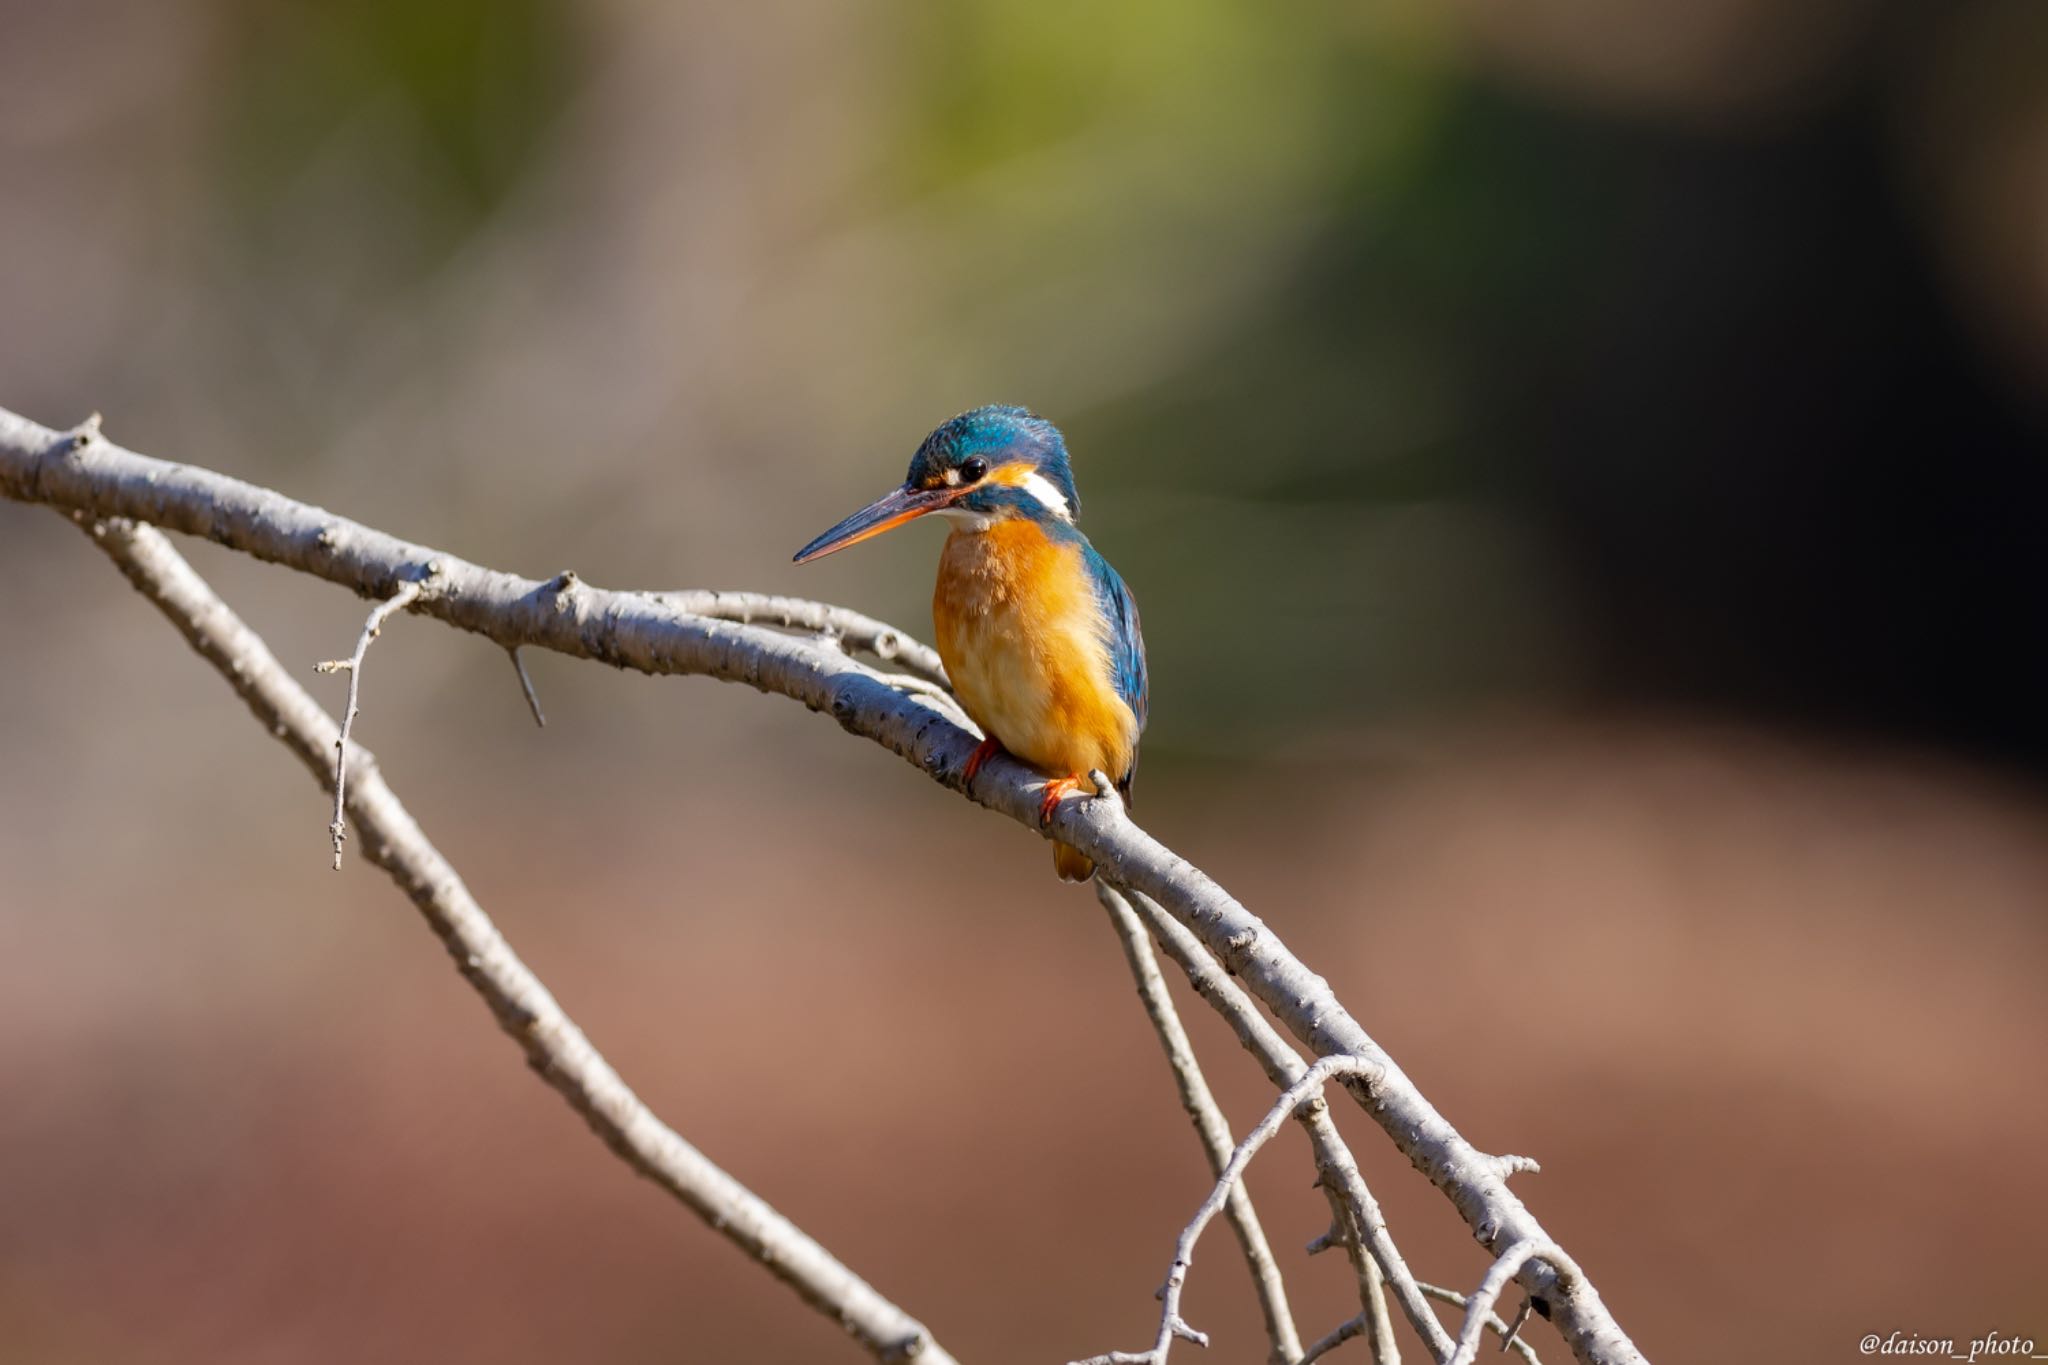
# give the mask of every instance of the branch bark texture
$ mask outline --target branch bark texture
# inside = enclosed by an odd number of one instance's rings
[[[966,791],[961,774],[976,741],[939,699],[904,689],[845,652],[838,637],[796,636],[762,625],[703,616],[655,596],[594,589],[567,572],[540,580],[494,571],[217,473],[124,450],[90,427],[63,434],[0,409],[0,494],[101,517],[125,517],[205,538],[383,600],[422,575],[437,576],[437,592],[412,608],[507,647],[535,646],[653,673],[701,674],[791,697],[905,759],[944,785]],[[1505,1182],[1515,1167],[1474,1147],[1438,1112],[1328,988],[1265,924],[1200,870],[1132,823],[1118,802],[1079,798],[1062,801],[1044,834],[1081,850],[1113,881],[1151,897],[1192,931],[1314,1055],[1356,1058],[1370,1079],[1346,1086],[1404,1155],[1448,1197],[1481,1245],[1495,1256],[1520,1243],[1551,1244],[1550,1236]],[[1623,1365],[1643,1359],[1584,1275],[1561,1277],[1546,1261],[1529,1259],[1517,1270],[1517,1282],[1541,1299],[1578,1360]],[[1020,765],[996,758],[982,768],[969,797],[1036,831],[1040,777]]]

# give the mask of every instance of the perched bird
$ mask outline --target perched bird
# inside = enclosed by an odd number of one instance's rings
[[[1090,773],[1106,774],[1128,802],[1147,710],[1147,670],[1137,607],[1125,583],[1076,526],[1079,502],[1063,437],[1051,423],[1020,407],[987,406],[964,413],[939,426],[918,447],[903,485],[823,533],[794,556],[796,563],[808,562],[933,512],[953,523],[941,559],[933,603],[936,645],[961,705],[987,736],[965,768],[968,783],[990,755],[1003,750],[1046,774],[1040,823],[1048,823],[1060,798],[1075,790],[1097,791]],[[1086,881],[1095,865],[1075,848],[1055,842],[1055,869],[1063,880]]]

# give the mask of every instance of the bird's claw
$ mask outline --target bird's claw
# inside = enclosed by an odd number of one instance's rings
[[[1003,750],[1001,744],[992,737],[982,741],[971,754],[962,771],[962,787],[971,786],[973,780],[988,759]]]
[[[1061,799],[1081,786],[1085,780],[1077,774],[1049,780],[1044,786],[1039,815],[1039,822],[1042,827],[1050,824],[1055,810]]]
[[[1086,775],[1074,774],[1049,780],[1043,788],[1040,810],[1040,823],[1042,827],[1049,824],[1060,799],[1091,784],[1095,790],[1087,798],[1090,802],[1108,800],[1121,809],[1122,797],[1113,781],[1100,769],[1092,769]]]

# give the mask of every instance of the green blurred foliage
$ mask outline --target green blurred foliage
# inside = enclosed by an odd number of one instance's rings
[[[229,85],[218,100],[221,166],[238,222],[260,237],[311,166],[366,119],[384,121],[373,171],[356,187],[364,196],[404,197],[405,220],[416,230],[385,261],[392,273],[417,277],[431,270],[496,210],[530,165],[572,88],[579,58],[570,14],[560,0],[358,0],[352,3],[278,4],[268,0],[245,0],[225,7],[221,19]],[[279,252],[300,249],[303,240],[272,243]],[[383,214],[363,213],[362,222],[378,222]]]
[[[901,179],[911,193],[933,189],[1103,130],[1160,137],[1186,154],[1211,159],[1211,180],[1221,168],[1254,158],[1276,165],[1313,158],[1327,148],[1333,128],[1325,115],[1356,65],[1357,49],[1333,41],[1328,8],[1313,5],[1273,12],[1212,0],[1152,0],[1115,6],[987,0],[976,4],[920,7],[908,14],[902,117],[910,151]]]

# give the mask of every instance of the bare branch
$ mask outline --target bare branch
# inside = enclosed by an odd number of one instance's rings
[[[377,597],[387,596],[435,557],[443,561],[444,585],[416,609],[505,646],[535,645],[653,673],[701,674],[793,698],[902,757],[956,791],[976,741],[930,699],[899,691],[841,652],[760,626],[705,618],[646,595],[608,592],[564,579],[541,581],[488,570],[234,479],[132,453],[101,437],[80,448],[67,436],[0,410],[0,495],[103,516],[125,516],[209,539]],[[1506,1184],[1500,1163],[1475,1148],[1439,1113],[1329,989],[1267,926],[1207,876],[1136,825],[1116,801],[1062,801],[1042,831],[1038,823],[1039,774],[998,757],[984,767],[969,798],[1088,856],[1108,878],[1152,897],[1198,937],[1313,1053],[1356,1057],[1375,1065],[1374,1080],[1346,1082],[1346,1088],[1405,1156],[1448,1197],[1478,1241],[1490,1250],[1526,1240],[1548,1241],[1547,1232]],[[1524,1264],[1518,1282],[1541,1301],[1576,1357],[1589,1365],[1631,1365],[1643,1359],[1584,1275],[1566,1282],[1542,1259]]]
[[[1529,1303],[1525,1298],[1522,1310],[1513,1322],[1506,1321],[1490,1311],[1486,1317],[1485,1326],[1503,1338],[1502,1351],[1511,1347],[1531,1365],[1542,1365],[1534,1348],[1517,1334],[1522,1318],[1528,1313]],[[1423,1282],[1419,1288],[1428,1297],[1463,1308],[1469,1307],[1470,1297],[1457,1291]]]
[[[1206,1082],[1152,950],[1149,936],[1124,897],[1098,879],[1097,894],[1115,929],[1141,999],[1169,1061],[1181,1102],[1200,1138],[1213,1175],[1220,1176],[1234,1149],[1229,1127]],[[1246,1187],[1241,1182],[1231,1189],[1227,1212],[1251,1273],[1276,1365],[1294,1365],[1301,1360],[1302,1346],[1289,1308],[1283,1281]]]
[[[364,662],[369,645],[378,637],[386,619],[421,596],[424,585],[419,580],[402,584],[397,591],[370,612],[351,658],[317,663],[314,670],[323,673],[345,671],[349,675],[343,716],[335,747],[333,814],[329,829],[332,841],[333,869],[339,871],[342,864],[343,845],[346,838],[345,799],[348,748],[353,723],[359,713],[358,698]]]
[[[515,670],[524,696],[537,727],[544,728],[546,721],[533,684],[529,675],[519,648],[513,646],[507,652]]]
[[[1162,1304],[1159,1330],[1151,1350],[1129,1357],[1146,1365],[1167,1365],[1171,1342],[1178,1337],[1207,1345],[1207,1337],[1190,1326],[1181,1315],[1180,1305],[1196,1242],[1241,1181],[1246,1167],[1292,1112],[1305,1103],[1321,1103],[1320,1088],[1333,1076],[1349,1076],[1367,1080],[1377,1079],[1377,1063],[1342,1055],[1319,1058],[1280,1098],[1237,1147],[1209,1195],[1177,1239],[1174,1258],[1159,1296]]]
[[[722,1170],[652,1113],[617,1074],[512,948],[387,785],[369,752],[351,744],[357,778],[347,792],[348,810],[364,836],[365,856],[387,871],[409,896],[507,1033],[523,1048],[530,1064],[623,1160],[666,1190],[818,1309],[839,1322],[879,1361],[952,1365],[953,1359],[922,1325],[880,1294],[773,1208]],[[199,653],[215,666],[257,717],[324,785],[329,749],[338,743],[336,725],[263,644],[156,530],[121,519],[79,519],[82,525],[142,594],[165,614]]]
[[[1317,1241],[1343,1246],[1352,1232],[1347,1252],[1368,1253],[1436,1362],[1447,1361],[1455,1345],[1423,1297],[1354,1158],[1324,1106],[1306,1106],[1301,1116],[1313,1149],[1321,1183],[1332,1204],[1334,1232]],[[1209,954],[1195,935],[1144,894],[1129,893],[1131,902],[1168,955],[1184,970],[1195,990],[1223,1016],[1275,1085],[1285,1088],[1298,1084],[1309,1068]],[[1368,1294],[1370,1279],[1361,1288],[1362,1307],[1375,1324],[1374,1340],[1384,1365],[1397,1360],[1381,1297]]]

